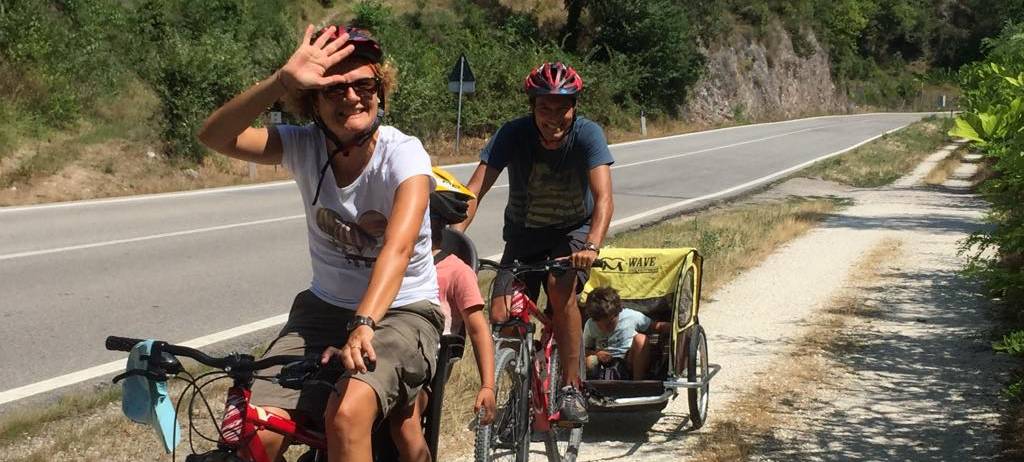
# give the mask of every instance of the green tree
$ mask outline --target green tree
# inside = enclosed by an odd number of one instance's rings
[[[635,66],[634,72],[639,76],[639,86],[632,91],[632,98],[650,109],[660,109],[674,116],[685,101],[688,89],[700,76],[703,65],[703,57],[696,48],[696,35],[692,29],[685,8],[671,0],[591,0],[587,5],[593,24],[592,38],[590,44],[592,57],[606,62],[610,61],[616,52],[633,59]]]

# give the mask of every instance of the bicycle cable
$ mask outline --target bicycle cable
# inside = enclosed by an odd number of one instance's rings
[[[228,377],[228,375],[218,370],[205,373],[195,378],[195,390],[189,400],[189,407],[190,445],[192,445],[192,433],[194,432],[201,438],[209,442],[216,443],[220,441],[208,437],[197,427],[192,417],[194,409],[195,397],[198,395],[209,413],[210,419],[213,423],[219,437],[223,439],[223,433],[216,416],[213,412],[208,400],[202,390],[214,382]],[[201,380],[212,375],[218,375],[201,384],[197,383]]]
[[[184,397],[190,388],[194,386],[194,377],[188,372],[183,370],[180,374],[187,375],[188,379],[183,378],[179,376],[174,376],[175,379],[186,382],[187,384],[180,394],[177,402],[175,406],[175,419],[177,422],[177,418],[180,414],[180,407],[184,401]],[[176,451],[177,445],[173,445],[171,462],[176,461]],[[176,424],[172,433],[172,441],[174,441],[177,436],[178,427]],[[195,451],[191,441],[191,432],[189,436],[190,448],[194,454]]]

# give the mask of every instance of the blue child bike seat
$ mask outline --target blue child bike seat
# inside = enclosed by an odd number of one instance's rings
[[[132,420],[139,423],[151,425],[156,431],[158,437],[162,442],[167,453],[171,453],[180,441],[181,436],[173,403],[168,394],[167,382],[154,380],[142,373],[147,371],[147,360],[150,356],[153,340],[146,340],[135,345],[130,352],[127,362],[126,371],[130,373],[137,370],[140,374],[129,374],[122,382],[123,391],[122,404],[123,413]]]

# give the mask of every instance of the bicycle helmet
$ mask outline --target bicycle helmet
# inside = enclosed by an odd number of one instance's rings
[[[459,223],[466,220],[468,209],[468,201],[477,198],[474,194],[446,170],[439,167],[432,167],[432,174],[436,183],[435,189],[430,195],[430,202],[429,206],[431,216],[440,218],[446,224]]]
[[[525,92],[532,97],[544,95],[563,95],[574,96],[584,88],[583,80],[573,68],[560,62],[546,62],[530,72],[524,83]]]
[[[343,33],[348,33],[349,35],[345,45],[353,45],[355,49],[352,55],[364,58],[374,63],[381,63],[383,59],[383,52],[380,45],[367,30],[350,26],[335,26],[334,31],[330,33],[329,39],[332,40],[338,37]],[[318,31],[312,38],[310,43],[314,42],[322,35],[328,31],[329,26],[326,26]]]

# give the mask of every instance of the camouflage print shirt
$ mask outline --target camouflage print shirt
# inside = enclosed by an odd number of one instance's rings
[[[578,117],[570,134],[560,149],[546,150],[540,143],[540,137],[532,116],[526,116],[506,123],[494,134],[480,156],[482,162],[499,170],[507,168],[510,188],[508,204],[505,209],[503,235],[505,241],[520,239],[534,231],[570,230],[589,224],[594,204],[589,182],[589,171],[596,167],[614,163],[601,127],[589,119]]]

